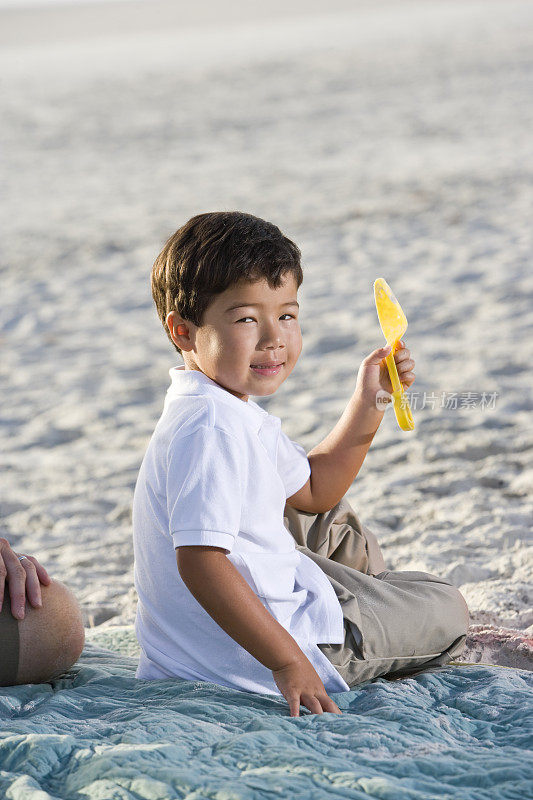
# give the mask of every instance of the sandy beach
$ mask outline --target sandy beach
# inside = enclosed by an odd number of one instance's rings
[[[416,430],[402,433],[390,407],[347,497],[364,523],[378,536],[388,570],[425,570],[453,582],[468,601],[475,640],[464,655],[533,669],[530,641],[533,634],[532,570],[533,488],[532,446],[533,276],[531,268],[533,3],[523,1],[341,2],[236,3],[227,15],[214,3],[123,2],[0,8],[2,243],[0,247],[1,294],[0,531],[20,552],[31,553],[78,594],[88,627],[130,625],[135,613],[130,507],[138,468],[162,407],[171,367],[181,362],[159,324],[149,287],[150,268],[166,237],[196,212],[227,209],[247,211],[277,223],[303,250],[304,281],[299,293],[304,346],[297,367],[275,395],[253,399],[281,419],[285,433],[310,451],[333,428],[352,394],[361,360],[383,342],[373,301],[372,282],[381,275],[390,283],[410,322],[405,339],[415,360],[417,379],[409,393]],[[509,641],[521,643],[521,657],[504,652]]]

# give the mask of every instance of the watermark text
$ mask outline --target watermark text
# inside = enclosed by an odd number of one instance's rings
[[[433,410],[437,409],[491,410],[495,409],[498,392],[482,392],[466,391],[461,392],[445,391],[440,392],[412,391],[405,390],[400,401],[400,408],[405,408],[407,403],[412,411],[421,410],[428,407]],[[384,391],[379,391],[376,396],[376,407],[382,411],[392,400],[392,395]]]

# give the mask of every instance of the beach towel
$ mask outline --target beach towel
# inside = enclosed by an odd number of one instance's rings
[[[275,797],[306,800],[328,798],[400,799],[525,800],[533,787],[531,671],[483,664],[445,666],[442,670],[393,681],[378,678],[332,696],[343,714],[311,714],[302,705],[299,717],[291,718],[285,698],[233,690],[216,684],[175,679],[148,681],[134,679],[138,652],[132,627],[89,631],[83,655],[67,674],[49,683],[0,688],[0,796],[13,800],[137,800],[181,798],[232,800]]]

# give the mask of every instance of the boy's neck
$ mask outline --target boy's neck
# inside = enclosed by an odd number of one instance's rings
[[[247,403],[249,398],[244,399],[243,397],[238,397],[237,395],[226,388],[213,379],[206,375],[209,379],[214,381],[214,383],[222,389],[230,394],[231,394],[246,403]],[[201,369],[194,367],[190,367],[186,364],[184,364],[184,371],[197,371],[205,375],[205,373]]]

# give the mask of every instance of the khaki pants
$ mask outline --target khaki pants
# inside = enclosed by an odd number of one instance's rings
[[[427,671],[439,670],[463,652],[469,623],[468,607],[458,589],[448,582],[428,573],[417,571],[387,571],[376,537],[362,523],[345,498],[329,511],[319,514],[298,511],[286,504],[283,522],[296,541],[297,548],[317,563],[330,580],[343,610],[345,633],[344,644],[322,643],[318,645],[350,687],[380,676],[392,679]]]

